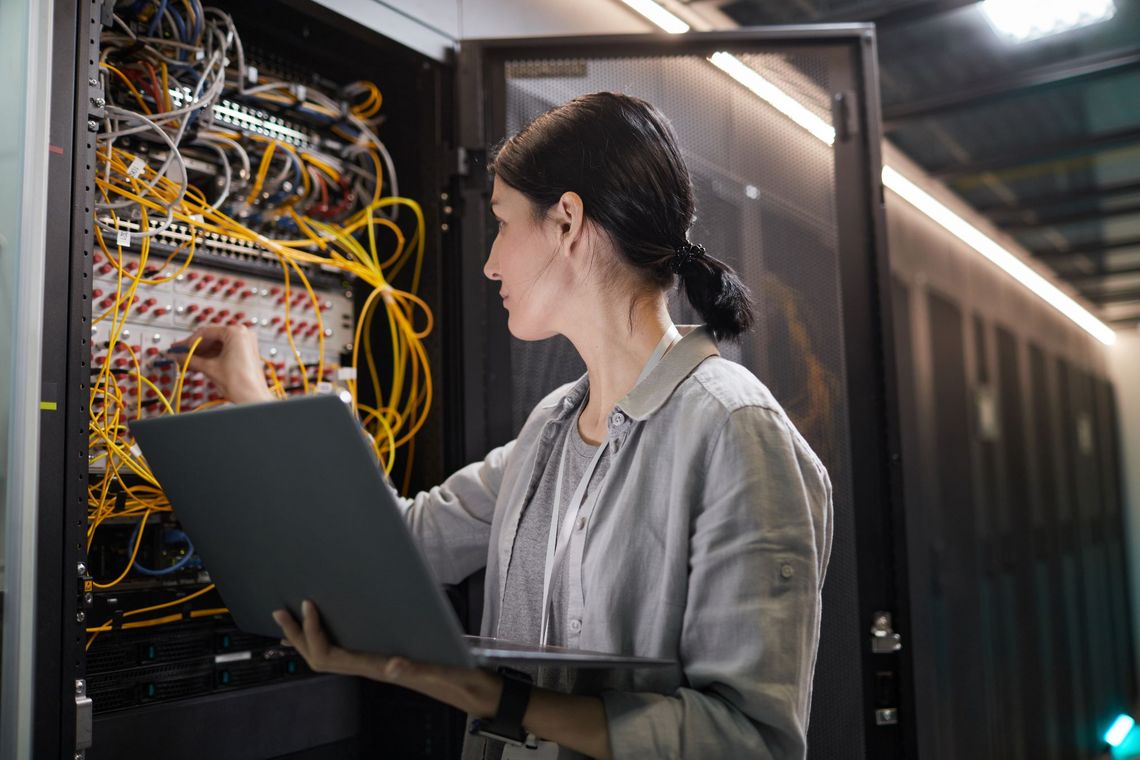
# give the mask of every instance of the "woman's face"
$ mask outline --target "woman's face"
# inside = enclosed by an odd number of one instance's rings
[[[559,254],[561,243],[558,224],[552,220],[535,219],[530,202],[525,196],[496,177],[491,202],[492,212],[498,224],[498,232],[484,267],[485,276],[500,283],[500,295],[509,314],[508,326],[512,335],[523,340],[539,340],[557,334],[556,319],[560,314],[560,305],[572,284]]]

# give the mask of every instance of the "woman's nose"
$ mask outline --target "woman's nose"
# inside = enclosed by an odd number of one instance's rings
[[[498,270],[494,247],[493,246],[484,265],[483,270],[484,275],[489,279],[495,281],[502,279],[498,271]]]

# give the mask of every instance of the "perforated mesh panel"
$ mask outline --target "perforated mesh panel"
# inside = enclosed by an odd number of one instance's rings
[[[644,98],[662,110],[673,123],[695,183],[698,217],[690,238],[733,266],[757,296],[758,326],[738,344],[721,344],[722,354],[745,365],[771,389],[828,468],[833,481],[836,518],[835,542],[824,593],[824,611],[809,744],[812,758],[851,758],[862,755],[863,729],[858,612],[845,383],[833,150],[700,57],[666,56],[555,61],[548,59],[507,61],[506,124],[509,135],[547,109],[585,93],[608,89]],[[561,338],[537,343],[511,342],[514,422],[518,429],[537,401],[559,384],[577,378],[585,369],[568,342]],[[829,122],[828,66],[822,53],[801,52],[738,54],[745,62]],[[680,325],[698,322],[693,310],[673,293],[671,299],[672,316]]]

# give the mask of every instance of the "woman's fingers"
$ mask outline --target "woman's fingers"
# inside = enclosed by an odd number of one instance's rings
[[[188,372],[203,372],[230,401],[237,402],[268,400],[272,397],[265,384],[263,362],[258,349],[257,335],[245,326],[208,325],[198,328],[189,338],[175,342],[166,353],[177,361],[185,363]],[[191,347],[196,345],[192,356],[185,358]]]
[[[311,601],[305,600],[302,604],[302,619],[300,623],[286,610],[274,610],[273,617],[285,636],[283,641],[294,647],[314,671],[366,676],[378,680],[393,682],[407,681],[428,667],[401,657],[385,657],[378,655],[351,652],[332,644],[321,624],[320,613]]]
[[[315,605],[309,599],[302,602],[302,620],[300,625],[287,610],[278,610],[273,613],[274,619],[282,629],[286,639],[302,656],[313,670],[321,672],[329,672],[358,675],[367,675],[375,666],[372,656],[353,653],[333,645],[320,624],[320,617]]]
[[[196,342],[197,346],[194,350],[194,356],[200,356],[208,358],[215,357],[221,353],[227,342],[229,327],[217,325],[198,327],[189,337],[173,342],[167,352],[176,356],[187,353]]]
[[[275,621],[282,630],[286,641],[298,651],[307,662],[308,660],[307,648],[305,644],[304,634],[301,627],[287,610],[279,609],[272,613]]]
[[[333,644],[321,624],[320,613],[312,602],[305,600],[302,604],[302,619],[299,623],[287,610],[276,610],[272,615],[286,637],[282,642],[293,646],[314,671],[360,676],[403,686],[469,711],[491,714],[498,700],[499,678],[478,669],[456,668],[417,662],[398,656],[390,657],[349,651]]]
[[[216,362],[214,360],[220,358],[226,345],[224,332],[225,328],[221,326],[208,326],[199,328],[187,338],[174,342],[167,350],[167,354],[176,361],[185,364],[188,372],[202,372],[213,378]]]
[[[307,645],[312,653],[318,657],[326,658],[331,647],[328,637],[321,625],[319,613],[314,603],[305,599],[302,604],[302,625]]]

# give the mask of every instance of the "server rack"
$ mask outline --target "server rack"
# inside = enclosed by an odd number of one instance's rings
[[[1118,455],[1111,383],[1027,336],[1024,325],[979,314],[931,282],[893,280],[905,451],[910,565],[912,624],[917,642],[913,663],[922,758],[1064,758],[1100,756],[1109,721],[1132,704],[1136,694],[1124,556]]]
[[[873,31],[863,26],[782,28],[691,35],[683,39],[655,37],[463,42],[457,62],[441,65],[367,32],[314,4],[289,2],[269,17],[255,4],[244,8],[265,36],[287,43],[332,28],[390,51],[413,88],[424,128],[402,136],[401,155],[417,167],[437,273],[428,288],[444,328],[433,357],[443,376],[444,398],[417,483],[423,486],[513,436],[518,421],[501,410],[524,408],[543,385],[575,372],[563,345],[513,346],[480,266],[488,242],[486,157],[492,145],[544,100],[521,101],[517,84],[536,59],[559,79],[581,67],[644,66],[662,58],[691,71],[722,50],[767,67],[818,99],[816,110],[835,128],[834,145],[809,149],[821,167],[802,191],[828,217],[806,254],[816,256],[815,271],[779,255],[811,221],[796,218],[796,198],[781,197],[779,181],[792,181],[800,167],[767,150],[776,165],[769,185],[737,187],[749,201],[762,198],[761,211],[749,210],[729,194],[715,168],[698,176],[698,203],[717,212],[730,246],[732,225],[759,224],[768,262],[754,267],[752,282],[786,310],[765,317],[781,355],[753,345],[737,356],[761,375],[795,361],[832,375],[824,387],[836,411],[815,435],[843,495],[837,504],[836,541],[828,583],[810,741],[813,757],[902,757],[915,742],[908,651],[894,643],[908,636],[905,554],[893,349],[879,174],[878,93]],[[62,149],[53,160],[52,206],[72,210],[68,225],[55,226],[46,318],[45,395],[62,403],[45,428],[42,451],[40,604],[39,672],[35,757],[146,757],[160,746],[163,757],[367,757],[382,748],[403,756],[436,757],[454,749],[454,718],[394,690],[374,690],[344,678],[316,677],[108,713],[94,722],[94,742],[88,754],[91,707],[85,694],[83,645],[86,428],[86,342],[89,338],[93,132],[87,118],[98,106],[95,50],[107,3],[58,2],[55,53],[60,86],[53,90],[53,143]],[[815,347],[777,334],[781,315],[800,313]],[[554,374],[533,378],[536,357],[550,357]],[[723,97],[739,100],[754,97],[725,79]],[[606,84],[630,92],[641,86],[635,77]],[[410,723],[426,729],[416,739],[399,743]],[[738,251],[738,268],[747,274],[751,251]],[[685,107],[680,101],[662,107],[676,120]],[[553,92],[563,98],[577,93],[560,85]],[[477,583],[469,608],[479,609]],[[694,157],[702,145],[682,145]],[[749,99],[750,110],[767,108]]]

